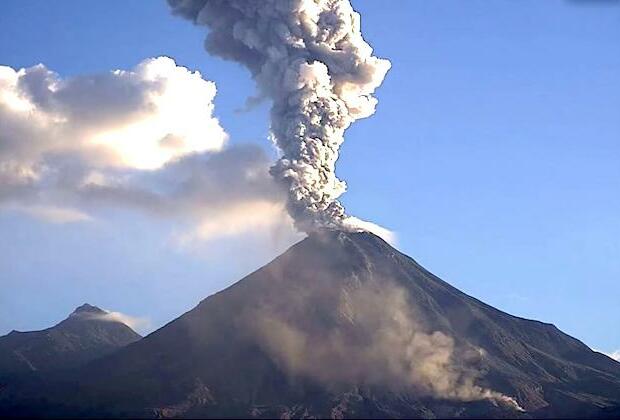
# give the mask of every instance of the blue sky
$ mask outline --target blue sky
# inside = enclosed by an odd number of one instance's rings
[[[550,322],[596,349],[611,351],[620,347],[620,139],[620,4],[611,2],[479,0],[352,2],[361,15],[364,35],[378,56],[390,59],[393,65],[377,95],[379,103],[376,115],[354,124],[347,132],[336,172],[350,187],[342,200],[349,212],[392,229],[398,234],[398,247],[454,286],[511,314]],[[227,239],[181,248],[171,245],[172,222],[129,212],[115,212],[93,223],[49,224],[15,212],[1,211],[0,219],[0,331],[39,329],[58,321],[83,301],[151,320],[154,329],[193,307],[199,300],[234,282],[280,252],[288,243]],[[237,112],[255,89],[247,71],[237,65],[208,56],[202,49],[204,31],[170,15],[164,1],[3,1],[0,5],[0,64],[18,69],[41,63],[64,77],[132,68],[146,58],[166,55],[216,83],[215,113],[234,144],[255,143],[273,156],[268,136],[268,107],[266,103],[248,112]]]

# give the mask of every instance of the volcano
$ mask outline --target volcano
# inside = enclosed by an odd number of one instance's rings
[[[617,415],[620,404],[620,364],[548,324],[509,315],[464,294],[432,274],[376,236],[367,232],[326,231],[310,235],[268,264],[228,288],[203,300],[193,309],[148,336],[109,355],[64,374],[6,387],[0,394],[0,414],[40,416],[195,417],[367,418],[436,417],[597,417]]]
[[[65,320],[52,327],[39,331],[31,331],[25,332],[13,331],[7,335],[0,338],[0,381],[30,373],[47,373],[57,370],[73,368],[110,353],[117,349],[139,340],[142,337],[128,326],[120,322],[106,319],[108,312],[89,304],[85,304],[75,309]]]

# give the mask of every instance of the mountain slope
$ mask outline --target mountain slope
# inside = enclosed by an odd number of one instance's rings
[[[4,379],[33,372],[45,373],[55,370],[75,367],[102,356],[138,340],[142,337],[126,325],[120,322],[112,321],[106,319],[107,312],[89,304],[85,304],[79,307],[64,320],[51,328],[39,331],[23,332],[13,331],[7,335],[0,337],[0,379]]]
[[[456,290],[371,233],[324,232],[307,238],[267,265],[227,289],[202,301],[198,306],[142,340],[46,386],[32,387],[28,390],[5,390],[0,406],[10,413],[93,416],[172,417],[495,417],[596,416],[615,412],[620,404],[620,364],[594,351],[551,325],[510,316]],[[46,404],[37,406],[32,401],[45,394]]]

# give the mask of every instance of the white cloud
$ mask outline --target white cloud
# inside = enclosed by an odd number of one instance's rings
[[[30,215],[40,220],[56,224],[61,224],[92,221],[90,216],[78,210],[71,208],[66,208],[53,206],[37,205],[33,205],[31,206],[13,206],[12,208],[16,210]]]
[[[143,332],[151,328],[151,322],[148,318],[131,316],[117,311],[112,311],[103,309],[101,313],[97,307],[97,312],[75,312],[71,315],[83,319],[92,320],[121,323],[126,325],[133,329],[133,330]]]
[[[605,355],[619,362],[620,362],[620,349],[614,351],[608,352],[596,349],[593,349],[593,351],[604,354]]]
[[[41,64],[24,70],[0,65],[0,209],[20,211],[42,220],[54,223],[84,222],[100,216],[105,208],[134,210],[153,216],[171,219],[184,225],[191,232],[180,235],[188,241],[207,240],[250,232],[265,232],[271,229],[293,229],[284,207],[285,194],[275,184],[268,172],[271,162],[262,150],[255,146],[238,146],[226,148],[227,135],[213,114],[213,102],[216,92],[215,84],[166,57],[146,59],[131,70],[116,70],[105,73],[62,78]]]
[[[268,231],[289,218],[283,203],[262,200],[257,201],[240,203],[231,207],[224,212],[217,212],[212,215],[204,215],[197,229],[191,233],[183,235],[181,238],[182,244],[192,240],[209,240],[227,236],[237,235],[249,229],[256,231]]]
[[[606,355],[619,362],[620,362],[620,350],[617,350],[609,353],[605,353]]]
[[[397,241],[397,237],[396,233],[386,228],[372,222],[366,221],[358,218],[354,216],[346,216],[342,222],[343,227],[355,231],[367,231],[372,233],[378,236],[393,246],[396,246]]]
[[[200,74],[179,66],[170,58],[160,57],[145,60],[129,71],[115,70],[107,73],[63,79],[43,65],[17,70],[4,66],[0,67],[0,122],[3,128],[0,146],[4,164],[12,163],[35,172],[42,170],[47,156],[62,154],[76,155],[96,167],[114,166],[144,169],[154,169],[177,157],[194,152],[221,150],[228,137],[213,114],[213,102],[216,92],[215,84],[202,78]]]
[[[110,311],[106,310],[107,313],[97,318],[105,321],[118,322],[122,323],[137,331],[145,331],[151,327],[151,323],[148,318],[131,316],[117,311]]]
[[[85,183],[75,192],[75,196],[82,206],[98,209],[107,207],[133,209],[155,217],[172,219],[184,226],[184,231],[175,236],[177,245],[186,246],[198,241],[208,241],[248,233],[269,233],[286,231],[291,234],[294,230],[293,224],[284,207],[285,193],[276,186],[268,171],[270,160],[258,146],[244,145],[231,147],[219,153],[191,155],[170,163],[156,171],[124,171],[119,177],[111,174],[105,179],[96,176],[93,182]]]

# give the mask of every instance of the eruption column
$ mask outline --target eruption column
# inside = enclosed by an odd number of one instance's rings
[[[390,67],[390,62],[373,56],[372,49],[362,36],[360,29],[360,16],[352,8],[348,0],[168,0],[173,12],[210,29],[204,45],[209,53],[240,63],[249,69],[258,86],[260,95],[272,99],[271,128],[275,142],[282,155],[271,169],[271,174],[288,189],[288,210],[299,229],[309,232],[322,228],[359,229],[355,225],[356,218],[348,217],[338,198],[346,189],[346,184],[335,176],[335,166],[346,128],[357,119],[367,117],[374,113],[377,100],[372,96]]]

